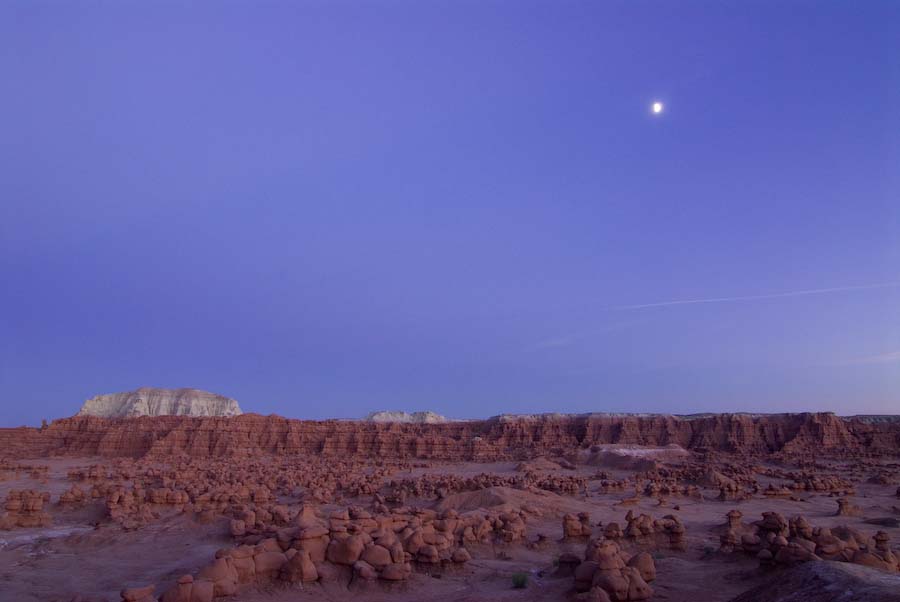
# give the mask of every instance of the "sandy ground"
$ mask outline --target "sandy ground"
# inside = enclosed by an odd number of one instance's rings
[[[243,590],[237,598],[240,602],[304,600],[355,601],[363,600],[422,601],[568,600],[572,592],[572,577],[554,578],[554,560],[565,551],[583,555],[584,542],[562,543],[561,516],[566,513],[589,512],[593,523],[617,521],[622,526],[628,509],[657,516],[676,513],[687,527],[687,551],[654,551],[657,567],[654,599],[675,602],[724,602],[769,579],[752,556],[715,554],[719,544],[716,530],[730,509],[739,508],[747,521],[757,520],[763,511],[777,511],[788,517],[803,515],[815,526],[847,525],[871,533],[882,529],[891,535],[893,543],[900,542],[900,528],[865,524],[865,518],[897,517],[896,485],[858,484],[854,503],[863,510],[858,517],[835,516],[836,500],[827,494],[800,493],[800,500],[756,498],[741,502],[715,501],[717,491],[705,490],[701,500],[673,496],[663,508],[653,498],[642,497],[636,505],[617,505],[633,493],[599,493],[593,483],[586,497],[519,491],[512,501],[538,508],[542,515],[528,523],[528,540],[547,535],[548,545],[539,551],[520,545],[495,545],[472,549],[473,560],[460,568],[452,567],[429,572],[417,572],[406,582],[388,587],[378,582],[362,589],[349,589],[339,583]],[[100,500],[78,510],[62,510],[54,502],[71,485],[66,472],[100,462],[100,459],[38,459],[32,463],[50,467],[45,479],[35,479],[26,472],[8,474],[0,484],[0,497],[12,489],[34,489],[51,492],[53,525],[47,528],[0,531],[0,602],[68,602],[78,593],[90,599],[117,601],[122,587],[156,583],[160,595],[180,576],[208,564],[217,549],[233,545],[226,518],[201,525],[185,515],[169,514],[140,530],[126,531],[107,520]],[[442,464],[399,472],[391,478],[413,477],[427,473],[472,476],[483,473],[514,475],[517,462],[484,464]],[[530,576],[527,589],[512,589],[511,575],[526,571]],[[565,474],[595,475],[597,467],[581,467]],[[410,505],[433,506],[434,500],[410,500]],[[605,469],[615,479],[632,473]]]

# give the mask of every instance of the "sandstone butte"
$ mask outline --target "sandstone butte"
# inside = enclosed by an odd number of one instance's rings
[[[187,416],[236,416],[242,413],[237,401],[222,395],[191,388],[169,389],[149,387],[143,387],[133,391],[101,395],[86,400],[77,415],[82,416],[97,416],[110,418],[125,417],[174,415]]]
[[[0,428],[0,449],[20,457],[70,456],[143,457],[170,457],[180,455],[202,458],[272,454],[292,454],[467,461],[536,457],[587,448],[596,444],[612,443],[660,446],[676,444],[694,452],[722,452],[752,456],[780,452],[791,454],[817,450],[848,457],[862,457],[896,453],[900,446],[900,422],[838,417],[830,412],[762,415],[720,414],[685,417],[665,415],[571,415],[503,416],[484,420],[438,423],[387,423],[336,420],[308,421],[250,414],[231,417],[197,417],[171,416],[120,418],[80,416],[56,420],[42,428]]]

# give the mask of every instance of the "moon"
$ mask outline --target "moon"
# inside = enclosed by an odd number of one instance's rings
[[[652,113],[657,115],[662,113],[664,109],[664,106],[662,102],[656,101],[652,103],[651,108]]]

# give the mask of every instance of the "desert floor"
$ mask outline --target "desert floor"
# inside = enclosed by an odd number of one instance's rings
[[[593,524],[617,521],[624,526],[625,512],[677,515],[686,526],[686,550],[657,549],[652,552],[657,568],[653,599],[675,602],[724,602],[771,578],[771,571],[760,569],[755,556],[719,553],[719,529],[727,512],[737,507],[748,521],[757,520],[764,511],[776,511],[787,517],[802,515],[814,526],[846,525],[865,532],[886,531],[894,542],[900,541],[900,529],[890,519],[900,517],[895,485],[857,483],[853,503],[861,509],[857,516],[836,516],[836,499],[831,493],[797,492],[793,499],[756,496],[744,501],[717,501],[718,490],[708,488],[698,497],[669,497],[661,507],[657,498],[618,492],[601,493],[597,466],[580,466],[564,473],[588,478],[587,494],[567,495],[502,488],[453,494],[440,502],[433,499],[408,499],[408,506],[454,508],[462,514],[486,507],[493,510],[525,506],[537,511],[528,522],[526,540],[535,542],[540,534],[547,537],[542,545],[488,544],[471,547],[472,560],[461,566],[418,567],[406,582],[386,584],[380,581],[349,587],[340,581],[302,585],[244,586],[236,599],[242,602],[304,600],[390,600],[394,601],[565,600],[572,596],[572,576],[555,577],[554,561],[566,551],[582,556],[586,541],[563,541],[562,515],[588,512]],[[170,588],[180,575],[189,574],[209,563],[218,549],[235,545],[226,516],[205,523],[186,513],[164,509],[144,527],[127,530],[109,519],[102,499],[95,499],[74,510],[52,504],[47,508],[52,518],[52,526],[0,531],[0,600],[24,602],[70,601],[78,594],[86,600],[119,600],[120,589],[154,583],[158,596]],[[15,488],[48,491],[54,501],[72,485],[68,471],[110,461],[93,458],[25,460],[22,464],[49,467],[41,476],[18,470],[0,481],[0,498]],[[391,476],[409,478],[430,474],[476,475],[483,473],[511,476],[517,474],[517,462],[470,464],[430,462],[429,466],[406,469]],[[510,576],[523,571],[531,575],[526,589],[513,589]],[[322,512],[352,504],[367,505],[370,498],[343,499],[341,505],[321,504]],[[634,471],[603,468],[608,480],[634,477]],[[288,505],[300,502],[302,491],[278,500]],[[866,524],[866,519],[887,519],[883,525]],[[758,483],[779,482],[760,475]]]

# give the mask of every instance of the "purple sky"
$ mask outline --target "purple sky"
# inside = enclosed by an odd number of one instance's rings
[[[458,418],[541,411],[673,412],[834,410],[843,413],[900,413],[900,113],[900,2],[421,2],[12,2],[0,3],[0,426],[71,415],[91,395],[149,386],[202,388],[232,396],[248,411],[307,418],[356,417],[377,409],[431,409]],[[667,105],[659,117],[648,112],[654,99]]]

